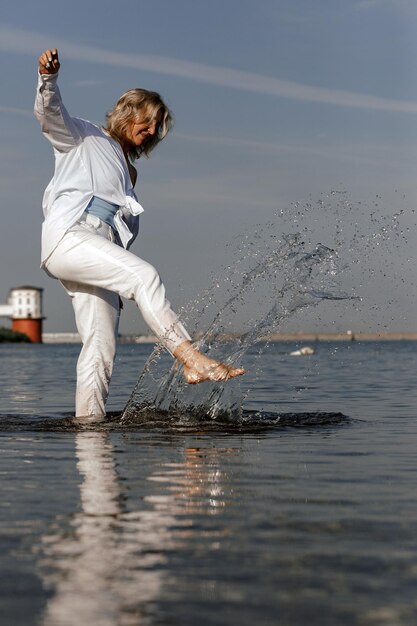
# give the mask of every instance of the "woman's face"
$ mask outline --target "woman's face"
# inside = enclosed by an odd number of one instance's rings
[[[152,121],[144,121],[137,117],[131,121],[126,130],[126,138],[129,142],[137,147],[141,146],[146,140],[155,135],[162,120],[162,114],[158,114]]]

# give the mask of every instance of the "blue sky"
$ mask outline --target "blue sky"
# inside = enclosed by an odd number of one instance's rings
[[[159,91],[175,113],[176,128],[148,161],[140,161],[137,191],[145,210],[135,252],[153,263],[162,274],[171,301],[177,309],[206,287],[222,266],[228,263],[231,244],[243,233],[269,221],[277,210],[286,213],[281,227],[291,227],[293,204],[313,202],[332,189],[345,188],[355,207],[337,218],[367,230],[370,212],[380,211],[384,220],[403,206],[406,210],[401,228],[409,228],[398,263],[390,247],[386,276],[364,271],[355,275],[363,301],[359,309],[324,307],[292,322],[295,329],[342,330],[352,325],[359,330],[372,330],[376,325],[391,330],[417,330],[414,312],[417,292],[414,275],[416,241],[412,210],[416,203],[417,121],[417,4],[412,0],[212,0],[208,3],[197,0],[143,0],[47,2],[6,2],[0,27],[0,44],[3,84],[0,99],[1,162],[0,195],[2,205],[0,303],[5,303],[10,287],[31,283],[45,288],[45,331],[74,330],[71,307],[59,285],[39,269],[42,192],[52,174],[52,154],[32,115],[37,57],[45,47],[58,46],[62,61],[59,85],[70,113],[101,123],[117,97],[128,87],[141,86]],[[128,304],[121,327],[122,333],[146,330],[133,305]],[[328,217],[317,215],[310,226],[320,239],[333,237]]]

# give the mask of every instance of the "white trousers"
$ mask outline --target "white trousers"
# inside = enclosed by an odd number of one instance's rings
[[[135,301],[150,329],[171,353],[183,342],[191,338],[174,312],[165,296],[165,288],[155,268],[119,245],[112,228],[93,215],[84,214],[80,221],[67,232],[46,263],[46,270],[53,276],[60,280],[72,300],[78,330],[83,344],[77,365],[76,416],[86,416],[103,417],[115,357],[119,318],[119,296]]]

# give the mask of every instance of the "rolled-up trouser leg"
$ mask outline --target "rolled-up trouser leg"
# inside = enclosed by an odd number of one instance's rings
[[[105,409],[116,350],[119,319],[119,297],[116,293],[96,287],[85,285],[71,281],[61,281],[64,287],[71,298],[76,320],[77,329],[81,337],[82,347],[77,363],[76,416],[90,416],[101,417],[105,416]]]

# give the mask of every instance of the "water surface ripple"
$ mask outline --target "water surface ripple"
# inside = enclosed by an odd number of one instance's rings
[[[240,381],[246,404],[238,422],[190,415],[176,428],[164,412],[131,422],[121,419],[123,407],[152,348],[145,346],[120,346],[110,401],[111,418],[107,424],[82,428],[70,422],[77,346],[0,346],[0,464],[2,495],[0,503],[1,573],[0,613],[4,624],[54,626],[199,625],[366,626],[409,626],[417,622],[417,546],[414,538],[417,519],[415,454],[417,437],[415,373],[417,369],[417,346],[414,342],[336,343],[313,344],[316,354],[306,357],[290,357],[296,344],[274,344],[265,349],[263,371],[252,375],[252,363],[257,361],[257,350],[247,351],[245,365],[250,373]]]

